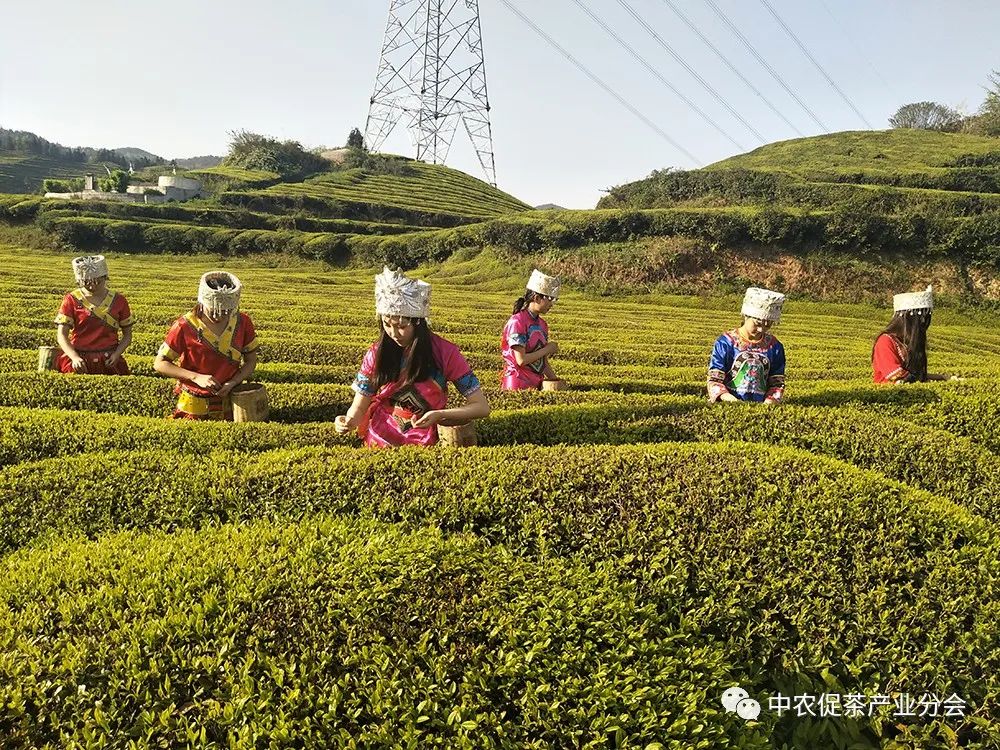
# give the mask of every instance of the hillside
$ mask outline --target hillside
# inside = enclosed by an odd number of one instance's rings
[[[131,162],[136,170],[167,162],[164,158],[147,150],[132,146],[109,149],[88,147],[66,147],[50,141],[29,131],[13,130],[0,127],[0,193],[33,193],[39,191],[45,178],[67,179],[81,177],[88,172],[104,173],[104,166],[127,169]],[[199,156],[173,160],[178,168],[191,169],[214,167],[221,162],[222,156]]]
[[[320,259],[336,264],[413,266],[491,247],[503,256],[549,263],[569,280],[612,292],[642,288],[685,293],[712,293],[737,288],[751,277],[803,296],[839,301],[860,294],[873,301],[883,301],[886,290],[933,282],[949,294],[975,303],[1000,300],[1000,140],[920,131],[835,134],[774,144],[701,170],[655,172],[649,178],[613,189],[596,211],[534,210],[507,194],[457,170],[376,154],[363,169],[338,168],[292,183],[270,173],[214,167],[188,173],[204,181],[212,197],[196,202],[156,206],[47,201],[31,196],[0,197],[0,222],[33,224],[46,234],[40,246],[56,243],[74,250],[115,250],[127,252],[214,252],[227,255],[274,252]]]
[[[332,170],[299,182],[286,182],[276,173],[221,167],[179,172],[203,181],[209,197],[189,202],[153,205],[104,201],[70,201],[23,195],[0,196],[0,221],[17,224],[33,223],[61,244],[79,250],[120,250],[130,252],[214,252],[237,255],[255,252],[280,252],[303,255],[341,264],[353,260],[363,263],[391,262],[408,268],[431,255],[444,258],[453,248],[447,236],[438,237],[439,243],[425,239],[441,230],[495,220],[527,211],[528,205],[478,179],[443,166],[425,164],[400,157],[380,155],[370,161],[374,167]],[[168,168],[160,165],[143,171],[147,178]]]
[[[916,176],[941,177],[962,169],[979,167],[1000,168],[1000,143],[998,139],[971,135],[910,129],[893,129],[882,131],[849,131],[772,143],[747,153],[726,159],[709,166],[707,170],[743,169],[779,172],[818,181],[825,177],[833,181],[845,181],[848,177],[880,184],[896,184]]]
[[[105,175],[105,163],[111,168],[119,168],[121,164],[110,162],[93,164],[56,156],[48,156],[0,150],[0,193],[12,193],[16,194],[35,193],[41,188],[43,180],[47,178],[67,179],[81,177],[88,172]]]
[[[390,207],[478,218],[493,217],[530,208],[526,204],[480,180],[465,173],[442,165],[435,165],[409,160],[400,160],[398,170],[383,174],[360,169],[336,171],[314,177],[301,184],[280,184],[268,189],[267,193],[282,195],[303,195],[347,202],[367,203]]]
[[[162,158],[143,149],[135,147],[126,147],[115,149],[84,147],[68,147],[48,140],[30,131],[16,130],[0,127],[0,193],[33,193],[40,190],[43,180],[47,178],[65,179],[81,177],[88,172],[103,173],[105,165],[109,168],[128,168],[131,163],[137,169],[161,162]]]
[[[932,207],[943,214],[968,215],[971,207],[982,205],[986,210],[1000,209],[1000,140],[977,136],[905,129],[883,131],[845,132],[773,143],[695,171],[658,170],[645,179],[613,188],[599,203],[598,208],[652,208],[682,205],[780,205],[826,209],[853,198],[868,202],[877,196],[892,207],[887,213]]]

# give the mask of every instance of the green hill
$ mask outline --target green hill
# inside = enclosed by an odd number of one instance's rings
[[[961,169],[983,167],[1000,169],[1000,141],[988,137],[910,129],[895,129],[883,131],[849,131],[773,143],[710,165],[707,170],[744,169],[785,173],[805,179],[843,181],[845,177],[860,177],[862,181],[896,185],[915,176],[940,177]]]
[[[869,202],[877,195],[891,205],[890,214],[906,208],[934,207],[937,211],[959,216],[970,214],[967,204],[980,205],[991,211],[1000,208],[1000,139],[908,129],[882,131],[845,132],[779,142],[715,163],[701,170],[684,171],[658,170],[643,180],[615,187],[600,202],[598,208],[654,208],[684,205],[781,205],[828,209],[851,198]],[[872,186],[883,188],[880,194],[872,193]]]
[[[209,195],[205,198],[183,203],[155,204],[49,199],[25,195],[0,196],[0,219],[12,223],[32,222],[55,236],[60,244],[82,250],[119,250],[129,252],[215,252],[232,255],[260,252],[298,254],[340,263],[353,259],[366,263],[389,262],[408,267],[432,256],[445,258],[456,246],[449,236],[437,237],[434,231],[481,223],[527,212],[528,205],[484,182],[454,169],[390,156],[376,156],[368,168],[334,169],[297,182],[283,181],[279,174],[220,166],[180,173],[202,180]],[[142,172],[146,180],[171,168],[157,165]]]
[[[569,281],[613,288],[711,292],[744,286],[753,258],[753,274],[791,292],[837,300],[864,290],[870,299],[927,278],[970,300],[998,299],[1000,287],[995,280],[1000,263],[1000,140],[922,130],[835,134],[774,144],[697,171],[656,171],[649,178],[614,188],[593,211],[533,210],[513,197],[460,171],[392,156],[373,155],[362,168],[335,168],[295,182],[272,173],[217,167],[187,172],[203,181],[211,197],[182,204],[156,205],[44,200],[34,196],[0,196],[0,221],[34,223],[59,244],[75,250],[142,252],[282,253],[358,265],[394,264],[404,267],[444,259],[459,251],[496,248],[500,257],[533,258],[556,266]],[[856,268],[860,261],[871,284],[861,285]],[[815,279],[838,279],[833,285],[815,283]]]
[[[528,205],[482,181],[456,169],[393,157],[386,172],[358,168],[334,171],[317,175],[301,183],[278,183],[255,195],[264,200],[272,197],[301,198],[322,202],[329,201],[345,204],[361,204],[385,209],[429,215],[444,214],[472,219],[489,218],[530,209]]]
[[[35,193],[41,188],[43,180],[47,178],[65,179],[83,177],[87,172],[105,175],[104,163],[95,164],[64,158],[4,150],[0,150],[0,193]],[[111,169],[122,165],[107,162]]]

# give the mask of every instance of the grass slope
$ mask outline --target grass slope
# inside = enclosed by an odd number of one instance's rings
[[[983,210],[997,211],[1000,204],[1000,140],[977,136],[905,129],[881,131],[849,131],[773,143],[691,172],[655,172],[648,178],[614,188],[600,203],[600,207],[654,208],[709,201],[725,201],[729,204],[765,203],[774,207],[829,208],[846,202],[871,203],[877,198],[897,209],[933,207],[940,215],[963,216]],[[873,195],[873,186],[878,186],[878,196]]]
[[[710,165],[705,169],[748,169],[783,172],[804,177],[817,173],[877,173],[881,172],[939,174],[943,170],[958,166],[963,157],[981,157],[1000,152],[999,139],[965,134],[945,133],[911,129],[892,129],[883,131],[848,131],[771,143],[744,154],[732,157]]]
[[[35,193],[41,188],[43,180],[47,178],[65,179],[82,177],[87,173],[104,176],[104,165],[78,162],[57,158],[10,151],[0,150],[0,193]]]
[[[359,168],[327,173],[313,177],[302,183],[283,183],[269,188],[267,192],[282,195],[305,196],[330,200],[379,205],[432,213],[453,214],[467,217],[486,218],[526,210],[530,207],[506,193],[472,176],[447,167],[400,159],[398,174],[377,174]]]

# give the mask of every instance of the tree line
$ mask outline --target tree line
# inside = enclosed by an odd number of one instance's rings
[[[110,162],[126,166],[130,163],[136,170],[155,165],[163,164],[164,160],[159,157],[126,157],[112,149],[85,147],[66,147],[43,138],[32,132],[0,128],[0,150],[4,150],[49,157],[82,164],[90,163],[95,164]]]
[[[964,115],[956,109],[937,102],[928,101],[914,102],[901,106],[888,121],[893,128],[906,128],[930,130],[945,132],[959,132],[996,137],[1000,137],[1000,71],[993,71],[989,78],[989,83],[985,88],[987,96],[975,114]]]

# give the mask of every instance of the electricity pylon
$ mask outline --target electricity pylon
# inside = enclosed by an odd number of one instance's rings
[[[389,15],[366,126],[366,143],[371,150],[378,150],[403,117],[416,149],[418,159],[441,165],[446,161],[458,124],[462,123],[472,142],[488,182],[496,186],[495,168],[478,0],[390,0]]]

